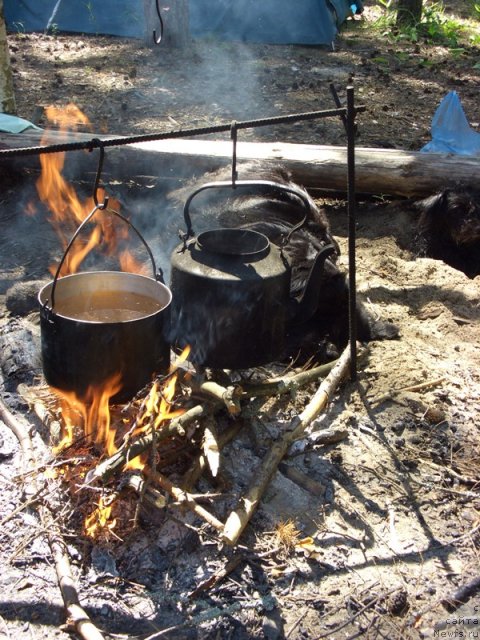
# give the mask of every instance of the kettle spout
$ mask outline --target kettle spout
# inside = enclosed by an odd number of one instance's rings
[[[297,322],[304,322],[310,319],[316,311],[321,291],[322,278],[325,262],[330,256],[336,252],[336,247],[332,244],[327,244],[318,253],[312,266],[302,295],[296,302],[293,312],[293,319]]]

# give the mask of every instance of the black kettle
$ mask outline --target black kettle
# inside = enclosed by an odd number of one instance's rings
[[[183,242],[174,251],[171,258],[171,279],[170,288],[172,293],[170,342],[182,348],[188,344],[191,348],[191,359],[196,363],[213,368],[242,369],[257,366],[271,362],[280,356],[284,350],[288,326],[294,314],[305,319],[315,311],[320,279],[326,258],[336,251],[333,244],[326,245],[317,254],[302,296],[298,301],[290,298],[291,267],[281,247],[270,242],[266,235],[252,229],[236,228],[219,228],[206,231],[195,237],[189,212],[192,199],[201,192],[210,189],[229,189],[234,195],[246,188],[266,192],[279,191],[297,196],[305,207],[305,217],[288,233],[283,246],[288,243],[290,236],[306,223],[310,204],[307,197],[301,190],[272,181],[262,180],[240,180],[235,182],[213,182],[202,185],[189,196],[184,206],[184,216],[187,232],[181,235]]]

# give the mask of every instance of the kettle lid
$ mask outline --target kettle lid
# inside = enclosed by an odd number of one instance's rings
[[[200,233],[196,239],[196,244],[200,250],[204,250],[213,253],[228,256],[258,258],[267,253],[270,246],[270,240],[263,234],[255,230],[236,228],[219,228]]]

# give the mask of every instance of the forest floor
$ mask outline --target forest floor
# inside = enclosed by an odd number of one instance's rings
[[[34,170],[15,178],[3,176],[1,197],[0,282],[3,402],[34,427],[31,435],[41,471],[26,476],[27,489],[33,476],[47,489],[41,499],[51,507],[64,537],[81,603],[106,638],[303,639],[477,637],[480,595],[473,586],[454,612],[444,603],[460,588],[479,580],[480,528],[480,306],[480,278],[472,279],[440,261],[414,255],[414,222],[406,206],[383,195],[358,199],[357,287],[372,314],[399,326],[400,339],[369,344],[368,359],[360,362],[357,382],[345,381],[312,433],[289,452],[236,549],[222,544],[214,530],[177,506],[143,512],[135,527],[93,541],[84,534],[76,509],[84,508],[85,498],[63,484],[42,474],[53,458],[45,429],[17,388],[20,383],[34,390],[43,382],[38,355],[39,315],[34,303],[27,315],[16,316],[5,307],[12,285],[47,280],[51,256],[59,257],[59,244],[46,217],[24,215],[26,203],[36,198]],[[466,28],[457,43],[412,42],[383,34],[375,22],[382,10],[368,2],[363,18],[347,22],[332,50],[319,47],[279,46],[198,41],[183,51],[148,48],[139,42],[99,36],[10,34],[19,115],[47,128],[43,107],[73,102],[88,116],[94,132],[131,135],[333,107],[329,84],[334,83],[341,98],[350,82],[367,110],[358,117],[358,142],[361,146],[419,150],[431,137],[430,124],[436,108],[448,91],[457,91],[472,128],[478,131],[479,31],[468,2],[451,1],[445,11]],[[73,628],[66,626],[58,580],[36,500],[26,503],[21,450],[10,430],[0,421],[0,559],[0,639],[72,638]],[[252,411],[247,426],[222,453],[219,482],[202,480],[195,491],[211,494],[206,506],[223,522],[266,452],[279,437],[285,424],[308,404],[317,385],[311,384],[291,396],[267,400]],[[242,132],[242,139],[346,145],[342,123],[318,121]],[[128,211],[137,211],[136,200],[152,207],[169,206],[163,183],[125,185],[113,183]],[[340,196],[321,199],[343,252],[341,265],[347,270],[347,219],[345,201]],[[315,435],[327,426],[345,434],[336,444],[319,444]],[[149,228],[144,214],[139,221],[148,243],[159,243],[157,230]],[[219,432],[231,425],[224,415],[217,422]],[[276,367],[258,372],[272,376]]]

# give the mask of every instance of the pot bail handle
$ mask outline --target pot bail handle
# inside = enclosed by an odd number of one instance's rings
[[[113,214],[122,220],[135,232],[147,251],[152,265],[154,279],[158,281],[164,282],[162,269],[157,269],[154,257],[150,248],[143,236],[133,223],[120,213],[110,208],[106,207],[109,198],[105,198],[104,202],[99,204],[98,201],[90,213],[85,218],[75,231],[68,244],[57,268],[54,276],[51,293],[51,311],[53,311],[55,302],[55,290],[60,273],[66,259],[67,255],[76,239],[81,232],[94,216],[99,209]],[[47,308],[48,300],[43,305]]]
[[[186,250],[187,246],[188,240],[194,237],[194,233],[190,213],[190,206],[194,197],[203,191],[210,189],[229,189],[234,192],[239,188],[258,188],[259,191],[268,193],[274,191],[293,195],[300,199],[305,209],[305,214],[301,221],[292,227],[292,228],[282,241],[281,249],[289,242],[291,235],[304,226],[307,220],[311,207],[308,195],[299,189],[273,181],[265,180],[235,180],[235,171],[232,175],[232,181],[218,181],[203,184],[190,194],[185,203],[184,208],[184,218],[187,229],[186,233],[181,231],[179,236],[183,243],[183,250]]]

